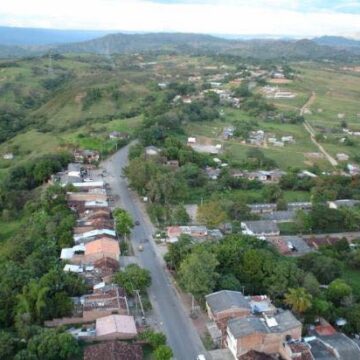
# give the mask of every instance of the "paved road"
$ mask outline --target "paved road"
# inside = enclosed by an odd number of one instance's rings
[[[131,240],[140,264],[143,267],[150,270],[152,278],[152,284],[149,290],[149,294],[156,317],[160,320],[160,325],[163,331],[167,336],[168,342],[172,349],[177,360],[191,360],[196,359],[197,355],[205,352],[200,338],[190,319],[188,314],[180,301],[175,289],[172,284],[170,275],[166,272],[164,260],[157,253],[156,246],[152,238],[154,229],[147,216],[142,210],[137,198],[128,188],[127,180],[121,177],[123,167],[127,165],[128,161],[128,151],[129,145],[116,153],[101,164],[101,168],[106,170],[107,174],[104,180],[110,184],[112,194],[120,196],[119,204],[129,212],[136,220],[140,221],[140,226],[136,226],[132,233]],[[144,247],[144,252],[136,251],[141,243]],[[144,239],[149,239],[145,243]]]
[[[306,130],[310,135],[311,141],[317,146],[321,153],[323,153],[326,158],[330,163],[333,166],[337,166],[338,164],[337,160],[336,160],[326,151],[322,145],[318,143],[315,137],[315,131],[307,120],[305,120],[303,124]],[[308,100],[300,110],[300,115],[304,115],[306,111],[312,104],[315,100],[316,96],[315,92],[312,92],[312,94]]]

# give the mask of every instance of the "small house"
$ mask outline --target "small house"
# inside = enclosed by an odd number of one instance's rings
[[[340,161],[347,161],[349,160],[349,156],[347,154],[343,153],[337,153],[336,156],[337,160]]]
[[[3,159],[8,160],[13,160],[14,156],[13,153],[6,153],[3,155]]]
[[[74,156],[75,162],[79,163],[83,163],[90,164],[98,162],[100,159],[100,154],[98,151],[92,150],[75,150],[74,152]]]
[[[196,137],[188,137],[187,144],[190,145],[196,144]]]
[[[160,153],[160,149],[154,146],[149,146],[145,148],[145,152],[146,156],[158,156]]]
[[[243,230],[243,234],[257,236],[257,237],[272,236],[278,236],[280,235],[280,231],[278,226],[276,222],[275,221],[267,220],[261,220],[257,221],[249,221],[241,222],[241,227]]]
[[[104,340],[127,339],[134,339],[137,335],[137,330],[134,318],[133,316],[125,315],[111,315],[96,319],[96,340]]]
[[[110,139],[119,140],[124,140],[129,138],[129,134],[125,132],[113,131],[111,133],[110,131],[109,137]]]

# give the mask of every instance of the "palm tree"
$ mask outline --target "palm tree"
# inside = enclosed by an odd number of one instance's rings
[[[17,315],[18,319],[21,319],[32,322],[38,322],[42,320],[43,310],[46,306],[46,300],[49,289],[48,287],[42,287],[39,283],[35,281],[31,281],[28,285],[24,287],[22,294],[18,294]]]
[[[312,296],[303,288],[290,288],[288,292],[288,293],[285,294],[285,304],[289,305],[295,313],[302,314],[312,306]]]

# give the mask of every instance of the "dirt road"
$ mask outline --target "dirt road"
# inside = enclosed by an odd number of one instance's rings
[[[332,157],[324,148],[322,145],[317,142],[315,137],[316,135],[314,130],[310,124],[306,119],[303,124],[305,129],[310,135],[311,140],[318,148],[321,153],[322,153],[332,166],[337,166],[338,164],[337,160]],[[316,93],[313,91],[311,96],[310,97],[300,110],[300,115],[304,115],[305,113],[310,107],[316,99]]]

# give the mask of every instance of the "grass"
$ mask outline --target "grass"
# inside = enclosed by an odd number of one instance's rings
[[[21,220],[9,220],[11,221],[0,220],[0,256],[5,255],[6,257],[8,249],[7,243],[11,238],[11,237],[15,235],[22,225],[22,224]]]
[[[292,135],[295,140],[295,144],[286,145],[282,148],[269,145],[260,149],[264,152],[266,156],[272,159],[277,163],[279,168],[286,170],[290,167],[298,167],[303,168],[312,164],[316,164],[325,170],[329,169],[329,165],[326,160],[322,159],[311,160],[311,163],[304,155],[304,153],[311,152],[319,152],[318,148],[312,143],[308,134],[305,130],[302,124],[283,124],[272,122],[266,122],[253,118],[246,113],[240,110],[230,109],[226,109],[222,121],[191,123],[185,127],[186,133],[190,136],[195,136],[205,138],[214,143],[224,143],[225,154],[229,161],[237,162],[245,160],[247,156],[247,151],[253,147],[253,145],[247,144],[243,144],[240,139],[235,138],[227,141],[222,140],[222,132],[224,128],[239,121],[252,121],[257,124],[256,128],[264,130],[268,134],[272,134],[279,139],[283,136],[287,136]]]
[[[298,233],[298,231],[295,223],[293,222],[288,222],[286,223],[279,223],[278,226],[280,230],[280,234],[283,235],[297,235]]]
[[[358,298],[360,297],[360,271],[352,269],[348,267],[346,267],[342,273],[342,278],[352,287],[355,297]]]
[[[17,232],[21,225],[21,221],[7,221],[1,220],[0,223],[0,242],[3,242],[7,240]]]

